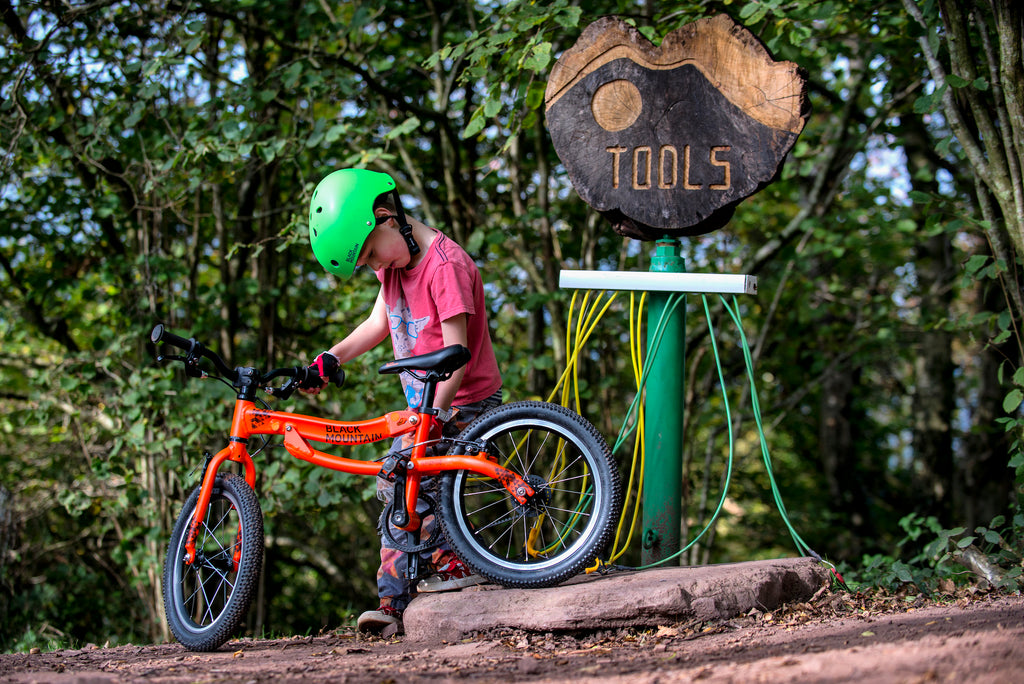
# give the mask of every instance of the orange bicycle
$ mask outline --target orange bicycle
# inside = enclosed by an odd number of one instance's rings
[[[200,484],[188,497],[172,531],[163,572],[164,609],[172,633],[188,650],[213,651],[231,637],[243,622],[258,583],[264,552],[263,515],[255,492],[256,470],[247,446],[251,436],[282,436],[284,448],[294,457],[332,470],[385,478],[395,484],[395,498],[382,513],[380,530],[398,549],[409,554],[409,580],[417,579],[419,551],[436,545],[442,535],[461,560],[486,579],[506,587],[540,587],[558,584],[591,564],[609,541],[621,507],[621,487],[608,445],[594,426],[576,413],[555,404],[527,400],[501,405],[482,414],[455,438],[443,438],[433,405],[436,386],[468,362],[469,350],[457,344],[432,353],[384,363],[380,374],[410,373],[425,383],[421,405],[361,421],[337,421],[271,409],[258,396],[260,390],[284,400],[315,379],[307,367],[277,368],[264,373],[254,367],[229,368],[222,358],[193,338],[185,339],[156,325],[150,340],[180,348],[184,356],[158,356],[157,361],[182,361],[188,378],[222,377],[237,393],[227,446],[205,460]],[[352,459],[316,450],[310,442],[338,445],[367,444],[409,435],[411,446],[375,461]],[[419,539],[422,520],[432,513],[438,521],[428,539]],[[436,500],[420,487],[425,477],[439,483]],[[227,461],[241,465],[242,474],[220,471]],[[332,381],[340,387],[345,377],[341,370]],[[212,371],[199,366],[204,358],[213,365]]]

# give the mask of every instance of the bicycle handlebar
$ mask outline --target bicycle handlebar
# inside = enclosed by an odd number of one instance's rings
[[[162,341],[185,350],[188,350],[190,346],[190,341],[167,331],[162,324],[157,324],[153,329],[150,335],[151,341],[157,343]]]
[[[165,330],[163,324],[158,324],[151,330],[150,339],[154,344],[162,342],[181,349],[187,353],[186,358],[176,357],[185,363],[187,374],[193,377],[201,377],[202,373],[198,367],[198,362],[201,357],[211,361],[221,375],[238,387],[241,375],[238,369],[231,369],[217,353],[208,349],[194,338],[185,338]],[[308,386],[316,375],[314,370],[304,366],[291,367],[274,369],[261,376],[258,371],[255,373],[256,385],[263,388],[270,394],[286,399],[299,387]],[[343,386],[345,374],[343,370],[339,368],[329,380],[339,387]],[[270,380],[286,376],[290,380],[278,389],[267,386]],[[244,377],[254,377],[248,373]]]
[[[237,370],[232,370],[218,354],[206,348],[194,338],[186,339],[165,330],[163,324],[157,324],[150,333],[151,342],[158,343],[163,342],[186,351],[188,355],[185,360],[187,368],[190,364],[196,366],[200,357],[209,359],[223,376],[233,382],[238,380]]]

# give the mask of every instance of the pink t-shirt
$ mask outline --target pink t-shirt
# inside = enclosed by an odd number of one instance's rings
[[[444,347],[441,322],[461,314],[467,314],[467,330],[468,346],[472,356],[452,404],[457,406],[470,404],[487,398],[501,387],[502,381],[493,350],[487,319],[482,280],[476,264],[458,244],[439,232],[419,263],[412,269],[383,269],[375,273],[381,282],[395,357],[399,359],[435,351]],[[422,395],[422,383],[404,374],[400,374],[409,406],[417,406]]]

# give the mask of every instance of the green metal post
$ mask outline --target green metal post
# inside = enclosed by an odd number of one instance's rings
[[[648,362],[651,366],[646,386],[645,431],[646,464],[644,473],[642,559],[644,565],[660,561],[677,552],[680,546],[682,455],[682,430],[684,410],[685,330],[686,304],[684,300],[664,323],[663,333],[656,352],[651,351],[659,323],[667,311],[671,293],[653,292],[648,295],[647,340]],[[684,272],[685,268],[678,241],[671,239],[658,240],[650,272]]]

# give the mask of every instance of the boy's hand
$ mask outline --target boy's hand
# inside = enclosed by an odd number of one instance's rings
[[[317,394],[334,378],[340,387],[341,381],[337,379],[340,369],[340,364],[337,358],[329,352],[325,351],[318,355],[308,367],[314,372],[307,377],[307,381],[300,387],[300,391],[307,394]],[[320,381],[315,385],[311,384]]]
[[[459,412],[458,407],[451,407],[445,410],[439,410],[435,418],[430,434],[430,439],[440,439],[445,436],[450,437],[455,437],[462,431],[458,427],[458,423],[455,419]]]

